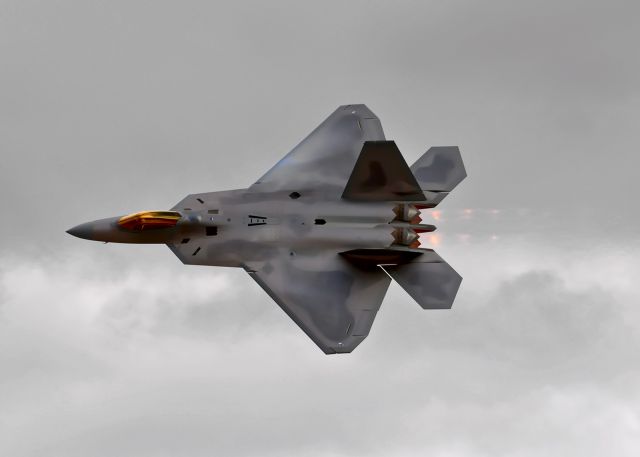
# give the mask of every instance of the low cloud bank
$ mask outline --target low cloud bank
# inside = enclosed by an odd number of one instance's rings
[[[441,455],[454,456],[537,455],[636,456],[640,448],[640,370],[636,353],[640,337],[635,284],[640,268],[636,251],[610,247],[585,254],[533,244],[488,243],[442,247],[443,256],[466,277],[453,311],[423,311],[397,286],[392,286],[367,341],[349,356],[325,357],[243,271],[186,267],[154,253],[144,259],[112,250],[102,256],[28,259],[6,257],[0,266],[0,352],[2,392],[0,401],[0,453],[8,455],[92,456],[249,455]]]

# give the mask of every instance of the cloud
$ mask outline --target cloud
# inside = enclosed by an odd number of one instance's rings
[[[620,456],[637,454],[640,367],[633,364],[640,326],[625,320],[628,303],[620,302],[621,283],[602,285],[579,274],[581,258],[556,271],[538,269],[534,260],[517,272],[505,272],[499,262],[483,276],[467,273],[462,292],[451,312],[425,312],[407,299],[400,287],[393,286],[367,341],[349,356],[325,357],[241,271],[186,267],[166,262],[154,264],[126,263],[112,274],[107,266],[120,260],[107,254],[101,260],[76,254],[54,269],[49,261],[13,260],[2,265],[0,330],[3,395],[0,406],[1,452],[12,455],[149,455],[349,455],[567,455],[599,455],[613,441]],[[516,254],[505,248],[497,253],[505,258],[536,253],[530,246]],[[449,248],[450,262],[464,252]],[[491,277],[491,287],[474,287]]]

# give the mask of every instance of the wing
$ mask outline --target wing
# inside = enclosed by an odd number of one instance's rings
[[[350,176],[365,141],[380,141],[385,139],[379,119],[364,105],[342,105],[322,123],[308,136],[255,183],[248,190],[263,192],[284,191],[296,191],[301,193],[308,189],[319,190],[341,194]]]
[[[282,251],[277,257],[267,261],[252,262],[245,265],[245,270],[321,349],[327,354],[351,352],[368,334],[390,282],[390,278],[379,268],[370,271],[357,269],[337,254],[331,254],[316,252],[304,255]]]

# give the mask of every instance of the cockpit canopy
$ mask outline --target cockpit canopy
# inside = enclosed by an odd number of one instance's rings
[[[167,228],[175,226],[182,217],[180,213],[171,211],[143,211],[121,217],[118,221],[118,226],[130,231],[140,231],[156,229]]]

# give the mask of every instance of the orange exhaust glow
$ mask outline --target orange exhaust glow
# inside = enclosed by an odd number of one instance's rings
[[[435,234],[430,234],[432,235],[428,235],[426,238],[429,243],[434,246],[438,246],[439,245],[441,240],[439,235]]]

